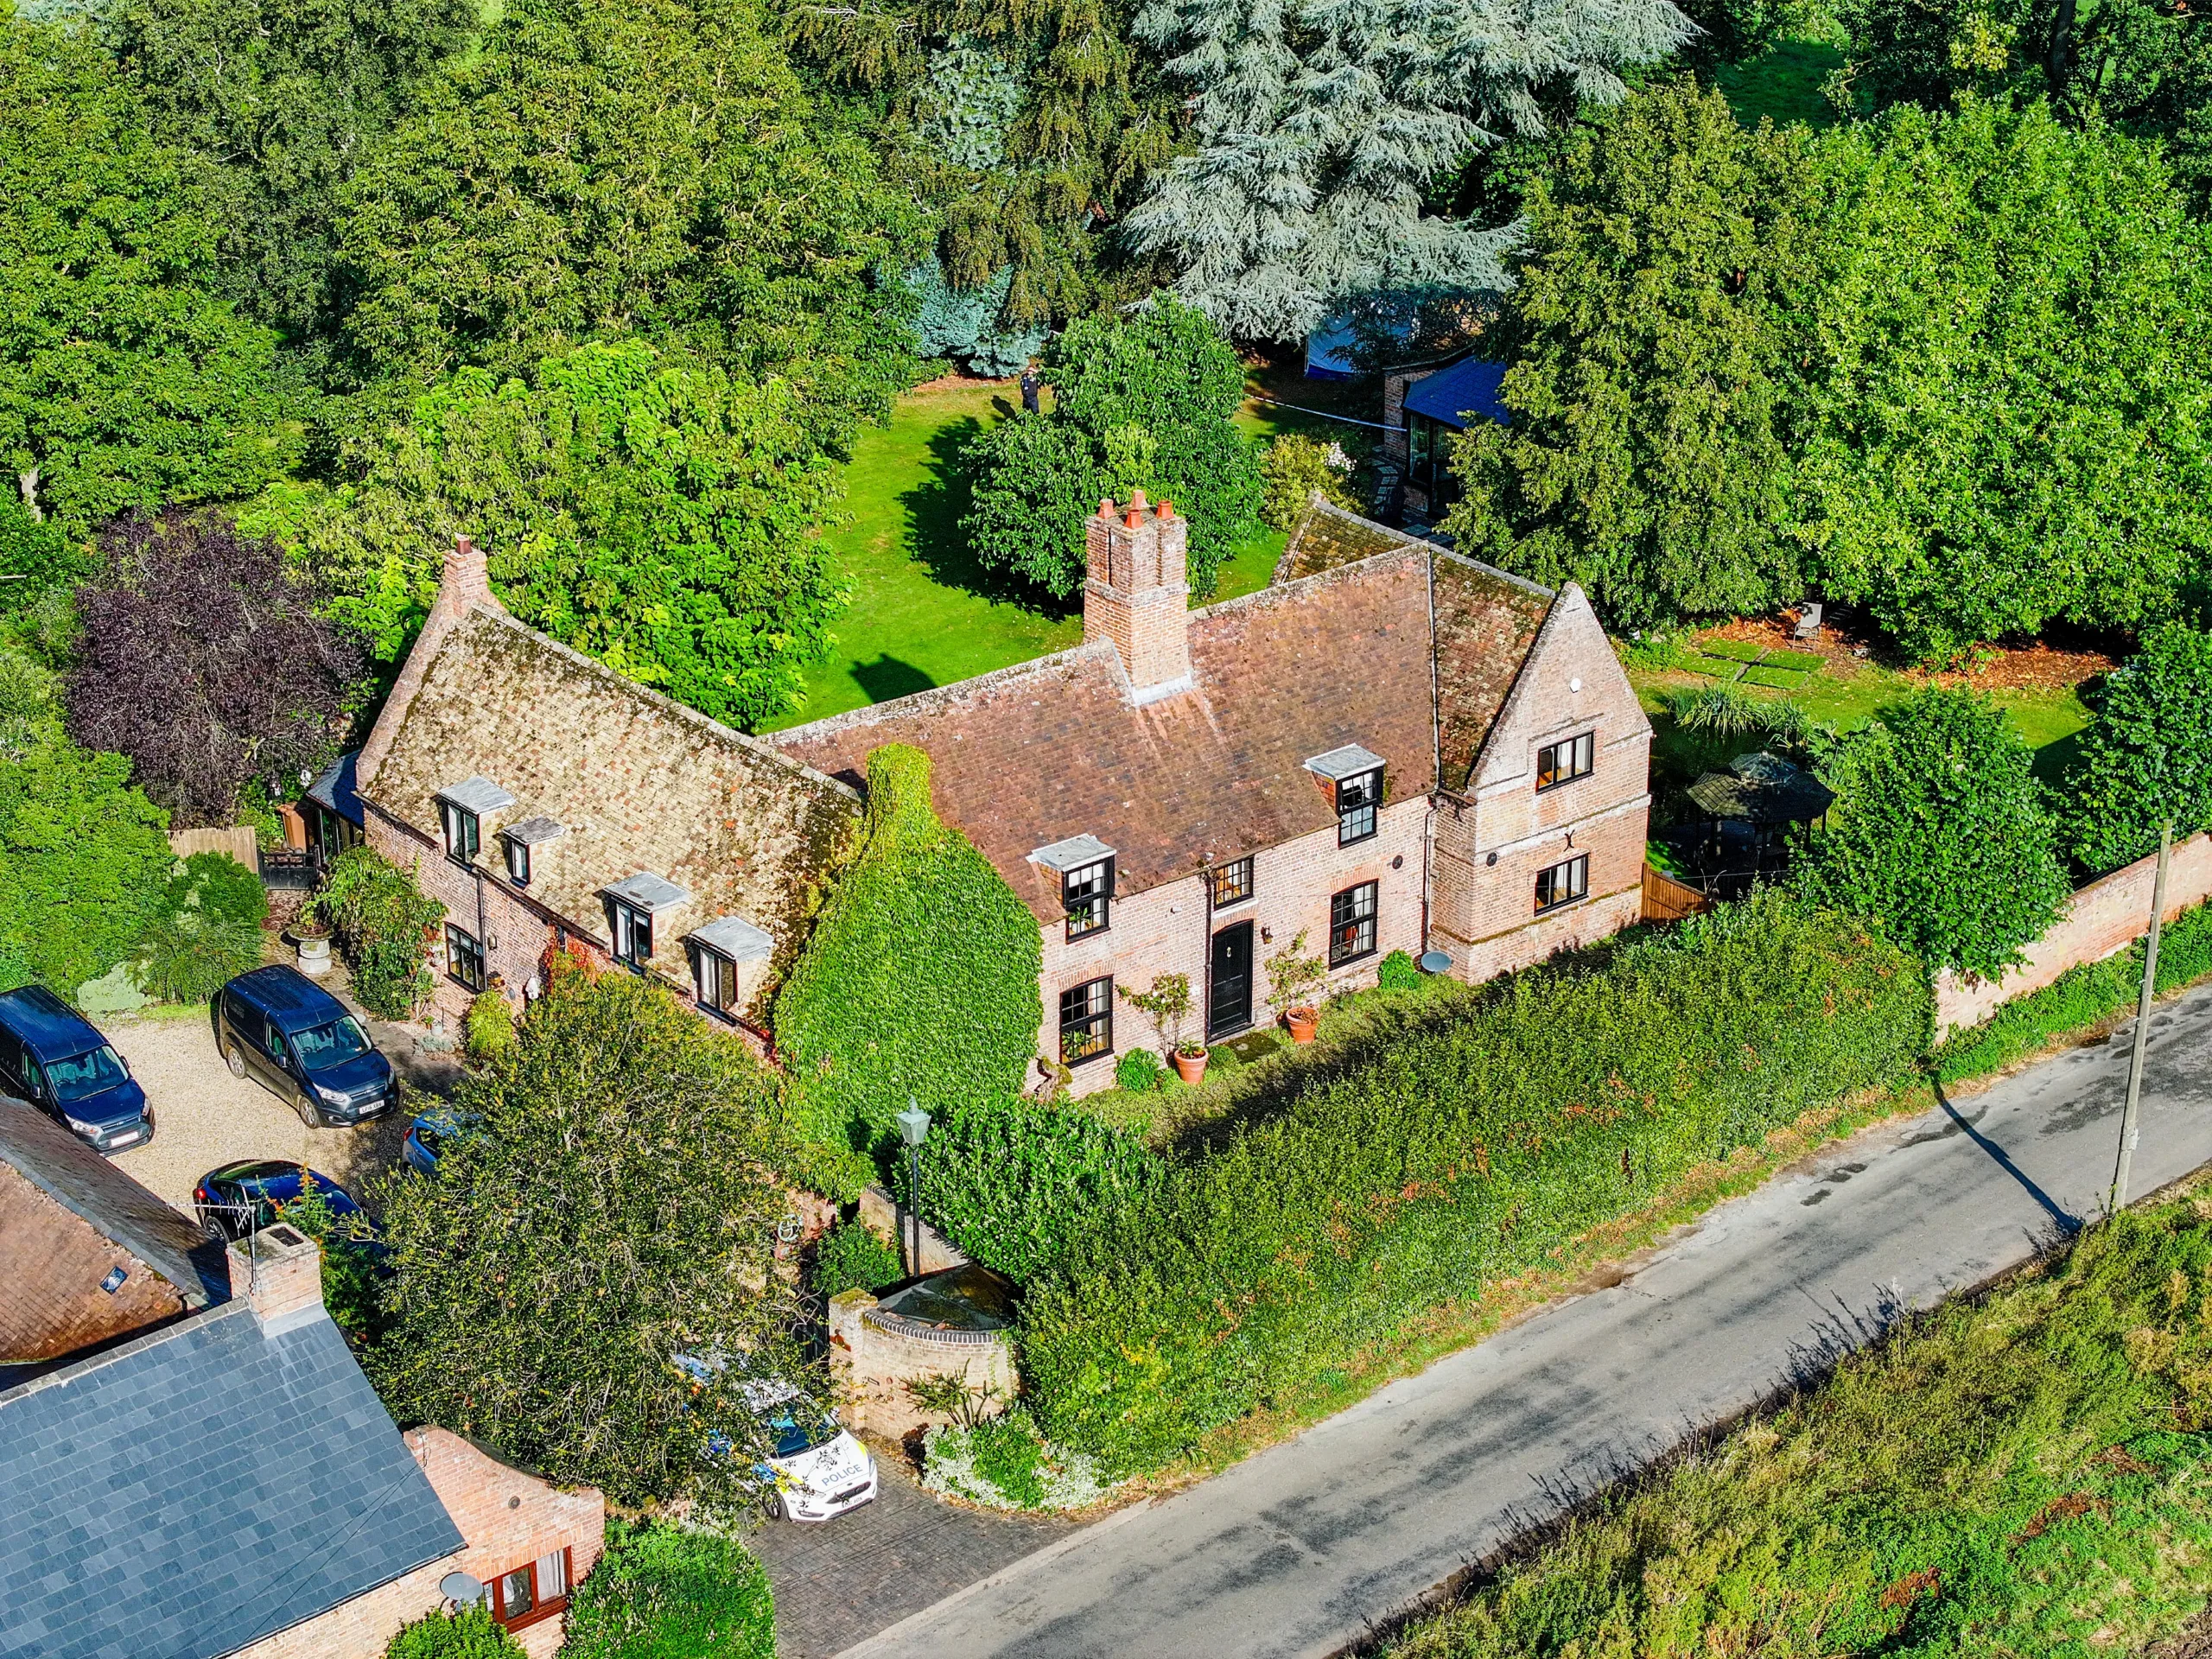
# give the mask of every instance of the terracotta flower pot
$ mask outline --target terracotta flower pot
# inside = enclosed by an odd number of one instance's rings
[[[1294,1043],[1307,1044],[1315,1040],[1318,1020],[1317,1010],[1308,1007],[1288,1009],[1285,1017]]]
[[[1206,1070],[1210,1056],[1203,1049],[1194,1055],[1179,1051],[1173,1055],[1173,1062],[1179,1076],[1184,1084],[1195,1086],[1200,1083]]]

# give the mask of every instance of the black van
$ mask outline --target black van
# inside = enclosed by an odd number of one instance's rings
[[[292,1104],[309,1127],[351,1127],[387,1111],[394,1098],[393,1069],[345,1005],[293,968],[270,964],[232,978],[217,999],[217,1039],[232,1075],[252,1077]]]

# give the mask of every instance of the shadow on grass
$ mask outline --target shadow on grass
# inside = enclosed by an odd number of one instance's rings
[[[931,689],[938,683],[933,677],[916,665],[886,653],[880,653],[871,662],[853,664],[850,676],[874,704]]]
[[[930,435],[928,472],[921,483],[897,498],[908,514],[910,553],[936,582],[998,603],[1007,603],[1057,620],[1074,613],[1075,604],[1048,595],[1030,583],[982,565],[976,559],[959,524],[971,500],[971,480],[962,459],[963,450],[985,430],[980,421],[970,416],[949,423]]]

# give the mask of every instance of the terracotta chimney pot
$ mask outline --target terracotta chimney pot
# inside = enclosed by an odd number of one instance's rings
[[[1157,514],[1158,518],[1164,522],[1172,520],[1174,515],[1172,502],[1163,499],[1158,505]]]
[[[1141,512],[1147,509],[1147,505],[1145,493],[1140,487],[1134,492],[1130,505],[1133,511]]]
[[[1116,501],[1110,497],[1102,498],[1098,510],[1098,517],[1110,519],[1116,516],[1118,509]]]

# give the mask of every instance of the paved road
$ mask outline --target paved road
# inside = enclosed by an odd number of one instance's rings
[[[1923,1118],[1867,1132],[1813,1168],[1723,1207],[1618,1287],[1576,1300],[1439,1363],[1191,1491],[1128,1510],[1064,1540],[847,1650],[849,1656],[1194,1656],[1331,1655],[1529,1525],[1873,1336],[1898,1314],[1991,1277],[2094,1213],[2110,1179],[2132,1025],[2107,1044],[2072,1052]],[[2212,988],[2154,1014],[2142,1142],[2133,1167],[2139,1196],[2212,1159]]]

